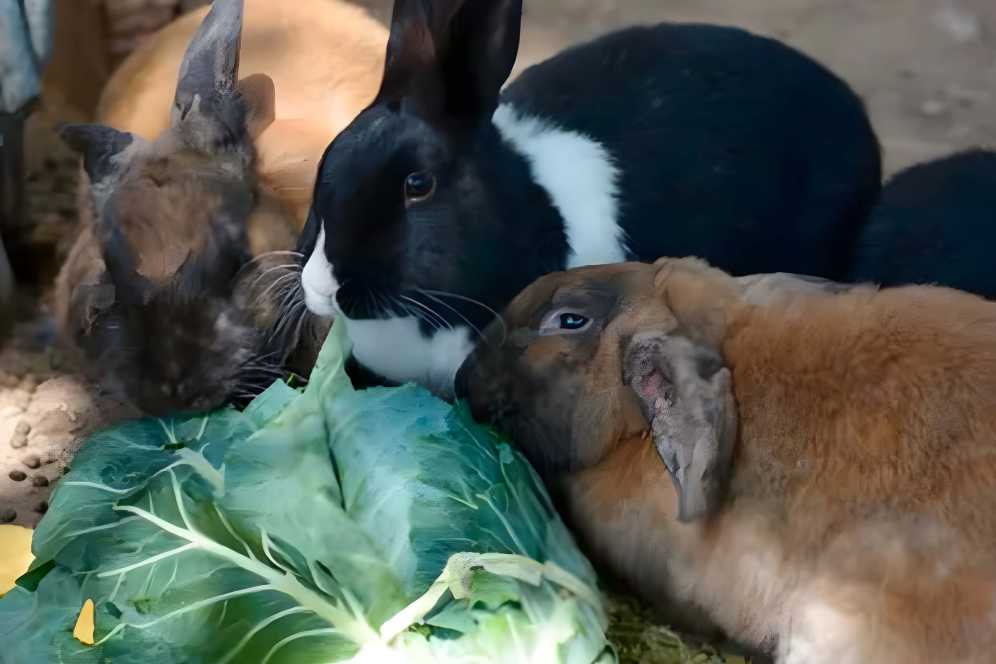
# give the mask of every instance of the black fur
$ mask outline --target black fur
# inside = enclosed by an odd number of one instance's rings
[[[559,128],[586,134],[606,149],[621,172],[618,222],[628,237],[629,258],[651,260],[666,255],[697,255],[734,274],[787,271],[838,279],[846,268],[850,245],[879,192],[881,173],[879,147],[860,99],[841,80],[809,58],[777,42],[738,29],[692,24],[664,24],[621,31],[569,50],[524,72],[500,97],[501,102]],[[350,319],[419,316],[423,335],[449,325],[482,326],[516,294],[542,274],[565,268],[569,252],[565,224],[547,191],[535,182],[529,162],[499,133],[491,118],[517,50],[522,0],[397,0],[384,80],[379,96],[327,149],[319,169],[311,220],[300,249],[310,256],[321,222],[325,230],[325,251],[340,286],[337,304]],[[426,170],[437,179],[432,199],[406,205],[404,183],[408,174]],[[450,297],[441,305],[425,292],[448,292],[480,303]]]
[[[539,274],[561,268],[568,248],[561,221],[544,189],[533,182],[525,159],[506,147],[494,126],[488,123],[443,136],[421,120],[376,105],[358,118],[327,150],[321,166],[313,205],[326,223],[325,250],[342,286],[338,302],[351,318],[372,318],[386,312],[398,314],[398,297],[409,297],[433,309],[449,323],[462,324],[464,316],[481,329],[492,318],[488,309],[462,300],[448,300],[444,308],[421,291],[426,290],[456,293],[498,309]],[[439,182],[431,207],[405,209],[402,185],[408,173],[431,169]],[[310,254],[318,234],[314,213],[302,238],[302,254]],[[430,316],[422,321],[427,332],[436,318]]]
[[[595,138],[611,152],[622,171],[620,223],[630,238],[631,258],[650,261],[662,256],[698,256],[736,275],[790,270],[830,278],[841,275],[855,232],[875,200],[881,176],[879,147],[860,99],[839,79],[814,61],[776,41],[733,28],[693,24],[664,24],[623,30],[565,52],[524,72],[506,91],[503,99],[522,111]]]
[[[98,185],[106,178],[115,174],[117,170],[113,159],[125,150],[134,142],[135,138],[132,134],[118,131],[110,127],[88,124],[64,124],[59,127],[60,138],[75,151],[82,155],[84,168],[92,184]]]
[[[993,248],[996,244],[996,151],[971,150],[906,169],[893,177],[884,189],[879,202],[857,242],[853,262],[847,275],[849,281],[872,281],[888,286],[928,282],[976,293],[989,298],[996,298],[996,261],[993,257]]]

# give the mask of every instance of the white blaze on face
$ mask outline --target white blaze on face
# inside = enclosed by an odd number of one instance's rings
[[[336,295],[339,289],[339,285],[333,275],[333,269],[325,253],[325,232],[323,227],[319,232],[315,246],[302,271],[301,282],[305,297],[305,302],[309,310],[319,316],[329,318],[337,312]]]

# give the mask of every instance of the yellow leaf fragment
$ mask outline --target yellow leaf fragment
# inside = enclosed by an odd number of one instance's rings
[[[84,604],[80,612],[73,634],[75,638],[85,645],[93,645],[94,641],[94,605],[92,600],[88,599]]]
[[[14,586],[17,578],[27,571],[33,559],[31,552],[31,542],[32,530],[23,527],[14,525],[1,525],[0,530],[0,596],[10,591]]]

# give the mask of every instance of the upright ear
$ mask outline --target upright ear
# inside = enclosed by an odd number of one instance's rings
[[[107,126],[95,124],[63,124],[58,131],[60,138],[72,149],[82,155],[84,168],[92,184],[97,185],[117,176],[126,164],[128,148],[142,139],[131,133],[119,131]]]
[[[238,83],[238,88],[244,101],[247,112],[246,127],[250,138],[255,139],[274,122],[276,114],[276,101],[275,84],[272,78],[266,74],[258,73],[249,76]]]
[[[640,337],[632,339],[624,355],[624,379],[637,395],[651,430],[655,446],[675,486],[678,497],[678,521],[689,522],[705,518],[716,512],[725,497],[737,435],[737,414],[730,372],[716,351],[681,336],[672,334]]]
[[[423,97],[435,93],[442,97],[441,81],[436,71],[439,60],[438,41],[451,17],[456,2],[440,2],[434,3],[423,0],[395,0],[393,10],[384,71],[381,87],[375,102],[398,102],[417,88],[424,90]],[[444,8],[444,4],[453,5]]]
[[[521,26],[522,0],[397,0],[394,8],[383,83],[377,101],[396,101],[413,104],[418,112],[431,118],[440,115],[471,122],[490,118],[497,105],[500,89],[512,71],[518,52]]]
[[[214,0],[212,7],[192,39],[182,60],[172,113],[172,126],[180,129],[186,140],[196,147],[207,150],[241,144],[247,133],[247,109],[237,87],[243,16],[243,0]]]
[[[60,138],[72,149],[82,155],[84,169],[90,181],[90,188],[98,215],[100,215],[113,187],[136,151],[147,143],[141,137],[98,124],[64,124],[59,129]]]
[[[450,41],[443,60],[444,78],[450,112],[490,118],[497,105],[501,87],[509,76],[516,60],[519,47],[522,11],[522,0],[468,0],[454,18],[449,33]]]

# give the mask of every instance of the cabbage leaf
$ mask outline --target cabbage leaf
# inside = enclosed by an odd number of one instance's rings
[[[336,324],[306,389],[299,391],[278,382],[240,413],[231,408],[193,419],[133,421],[93,436],[78,454],[33,537],[34,565],[0,602],[0,662],[283,664],[350,662],[534,662],[538,664],[612,662],[616,656],[605,640],[606,619],[593,572],[557,515],[539,479],[523,458],[490,430],[475,423],[463,407],[451,407],[417,386],[354,391],[343,369],[348,350],[342,325]],[[86,646],[72,636],[78,612],[87,598],[95,601],[95,643]]]

